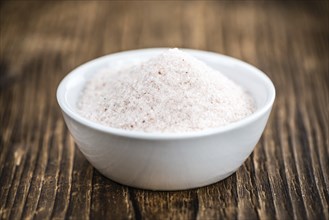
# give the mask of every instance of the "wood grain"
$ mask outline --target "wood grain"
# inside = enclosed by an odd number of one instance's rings
[[[329,155],[328,130],[329,38],[328,21],[329,8],[328,1],[173,1],[164,2],[134,1],[52,1],[48,2],[30,1],[1,1],[0,6],[0,135],[0,219],[244,219],[329,219]],[[254,152],[237,172],[223,181],[198,189],[174,192],[157,192],[141,190],[123,186],[106,178],[93,168],[77,148],[65,125],[55,98],[56,87],[60,81],[70,70],[91,59],[114,52],[132,49],[161,46],[194,48],[218,52],[244,60],[262,69],[273,81],[277,90],[277,96],[273,111],[265,131]]]

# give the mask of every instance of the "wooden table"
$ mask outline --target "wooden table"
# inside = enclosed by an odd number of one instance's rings
[[[54,1],[48,2],[6,1],[1,3],[0,115],[1,119],[0,166],[0,219],[61,219],[65,218],[82,219],[259,219],[329,219],[328,205],[329,195],[328,100],[328,35],[328,1],[244,1],[160,2]],[[238,171],[227,179],[212,185],[194,190],[173,192],[155,192],[136,189],[120,185],[104,177],[92,167],[77,148],[65,125],[55,98],[56,88],[60,81],[70,70],[91,59],[114,52],[132,49],[161,46],[194,48],[218,52],[244,60],[262,69],[273,81],[277,90],[277,98],[267,127],[253,153]]]

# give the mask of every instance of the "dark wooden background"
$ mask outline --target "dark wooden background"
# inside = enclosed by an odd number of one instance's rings
[[[52,1],[48,2],[18,1],[1,1],[0,118],[1,141],[0,146],[0,219],[61,219],[65,218],[80,219],[246,219],[329,219],[328,205],[329,201],[328,93],[328,41],[329,37],[328,22],[328,1],[210,1],[190,2],[168,1],[164,2]],[[159,46],[193,48],[218,52],[247,61],[263,70],[273,81],[277,90],[277,97],[270,120],[264,133],[254,152],[237,172],[225,180],[209,186],[193,190],[173,192],[156,192],[140,190],[120,185],[102,176],[89,164],[76,147],[65,125],[55,98],[56,88],[60,81],[70,70],[91,59],[107,54],[124,50]]]

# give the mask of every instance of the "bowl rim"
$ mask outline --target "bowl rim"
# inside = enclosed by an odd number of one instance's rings
[[[197,138],[230,131],[237,128],[242,127],[258,119],[259,118],[272,108],[276,94],[275,88],[269,77],[263,72],[250,64],[236,58],[213,52],[193,49],[179,48],[184,51],[192,54],[201,54],[211,56],[215,56],[218,58],[225,59],[231,62],[237,63],[250,70],[263,81],[269,94],[265,104],[259,108],[252,114],[240,120],[221,127],[211,128],[199,131],[185,132],[173,132],[171,133],[135,131],[120,129],[111,127],[94,122],[82,116],[71,108],[67,103],[67,99],[65,98],[66,92],[66,85],[74,78],[73,75],[79,74],[82,70],[91,65],[98,62],[102,59],[107,59],[114,56],[122,56],[135,53],[151,52],[160,52],[171,48],[160,47],[162,48],[150,48],[131,50],[113,53],[93,59],[80,65],[68,73],[59,83],[56,94],[57,101],[63,113],[64,113],[79,123],[83,125],[101,132],[123,137],[128,137],[137,139],[160,140],[167,140]]]

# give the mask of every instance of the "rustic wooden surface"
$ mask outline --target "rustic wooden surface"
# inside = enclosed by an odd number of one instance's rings
[[[281,1],[159,2],[56,1],[46,2],[18,1],[1,2],[0,117],[1,140],[0,145],[0,219],[61,219],[65,218],[80,219],[267,219],[329,219],[328,207],[329,193],[328,101],[328,50],[328,1]],[[277,90],[277,97],[270,120],[264,133],[254,152],[237,172],[225,180],[209,186],[193,190],[174,192],[156,192],[134,189],[117,184],[99,174],[86,160],[77,148],[65,125],[55,98],[56,87],[65,74],[77,66],[91,59],[110,53],[124,50],[160,46],[193,48],[213,51],[225,54],[247,61],[263,70],[273,81]]]

